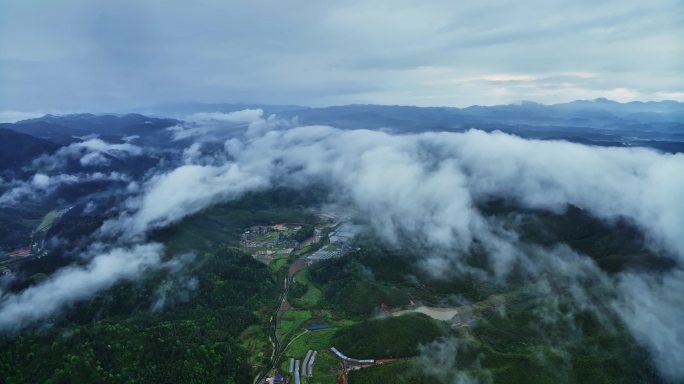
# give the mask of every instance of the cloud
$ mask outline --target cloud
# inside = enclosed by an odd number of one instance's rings
[[[676,254],[681,261],[684,254],[684,242],[679,234],[684,226],[684,209],[676,197],[684,195],[684,181],[670,176],[684,170],[684,155],[666,155],[643,149],[597,148],[565,142],[526,140],[499,132],[491,134],[474,130],[463,133],[427,133],[415,135],[397,135],[363,130],[342,131],[326,127],[303,127],[280,132],[271,132],[250,142],[236,156],[235,166],[250,174],[278,176],[293,184],[319,180],[330,183],[343,195],[371,216],[376,228],[390,240],[404,231],[429,244],[465,248],[482,227],[481,217],[472,205],[477,201],[498,198],[510,199],[528,207],[559,211],[572,204],[608,221],[626,217],[648,233],[655,247],[661,246]]]
[[[0,329],[13,331],[23,328],[38,320],[43,319],[54,314],[60,310],[110,287],[122,279],[129,280],[138,278],[151,268],[159,267],[161,263],[160,259],[163,249],[160,244],[150,243],[127,248],[118,248],[96,255],[85,266],[71,266],[63,268],[52,275],[47,281],[26,289],[18,294],[5,293],[0,296]]]
[[[539,80],[539,77],[531,75],[519,74],[494,74],[490,75],[487,75],[483,77],[484,80],[491,81],[503,82],[514,81],[530,81]]]
[[[188,115],[185,120],[200,122],[224,122],[240,124],[239,123],[247,124],[262,119],[263,115],[263,109],[246,109],[244,110],[226,113],[218,112],[201,112]]]
[[[128,143],[115,144],[109,143],[97,138],[87,138],[86,140],[61,147],[58,151],[53,154],[47,155],[41,155],[32,162],[33,167],[45,171],[50,171],[64,168],[69,160],[78,160],[81,165],[85,167],[94,166],[106,166],[111,164],[111,158],[117,158],[121,159],[131,157],[139,156],[144,152],[141,147]]]
[[[642,275],[632,273],[622,275],[619,280],[620,288],[623,296],[619,302],[615,304],[618,312],[637,340],[644,345],[651,351],[653,363],[665,377],[672,382],[680,382],[684,377],[684,367],[681,363],[681,359],[684,354],[684,297],[684,270],[680,269],[662,276]]]
[[[315,180],[334,186],[339,194],[370,214],[375,227],[388,241],[395,242],[404,232],[429,245],[465,249],[486,224],[474,206],[478,202],[502,197],[527,207],[559,212],[572,204],[599,218],[612,221],[624,218],[639,226],[649,237],[655,249],[665,249],[684,262],[684,241],[679,235],[684,227],[684,208],[676,198],[684,194],[684,181],[670,176],[684,171],[684,154],[663,154],[644,149],[591,147],[567,142],[528,140],[500,132],[489,133],[473,130],[463,133],[426,133],[411,135],[394,135],[382,132],[361,130],[345,131],[320,126],[269,132],[259,138],[227,141],[235,161],[220,165],[185,165],[150,181],[136,213],[136,229],[142,231],[151,223],[168,224],[219,200],[237,197],[248,190],[268,187],[273,180],[299,187]]]
[[[201,112],[192,114],[185,117],[186,124],[175,126],[167,129],[172,133],[174,141],[183,140],[192,138],[197,141],[214,141],[225,140],[231,137],[244,135],[248,137],[254,137],[259,136],[270,130],[289,127],[295,122],[277,118],[274,114],[264,118],[262,109],[246,109],[227,113],[217,112]]]
[[[42,173],[36,173],[30,179],[25,181],[19,180],[14,180],[0,184],[0,190],[3,190],[0,196],[0,206],[11,206],[30,199],[36,199],[43,198],[53,193],[63,186],[91,182],[111,181],[112,182],[126,182],[130,179],[126,175],[116,172],[104,173],[97,172],[90,174],[63,174],[49,175]]]
[[[477,358],[467,367],[459,367],[457,363],[457,357],[461,354],[466,354],[471,347],[472,340],[465,338],[458,339],[454,338],[442,338],[420,347],[420,355],[418,360],[427,375],[438,378],[439,382],[458,384],[483,384],[492,382],[491,373],[485,370],[481,369],[479,358]],[[476,377],[467,372],[470,370],[478,372]]]
[[[143,234],[147,230],[166,226],[219,201],[232,200],[247,192],[262,189],[270,186],[269,181],[260,175],[246,172],[234,164],[230,163],[222,166],[183,165],[166,174],[158,176],[149,181],[145,189],[144,196],[129,200],[129,206],[136,207],[136,212],[130,215],[126,214],[117,220],[107,222],[103,227],[103,232],[123,232],[133,237]]]

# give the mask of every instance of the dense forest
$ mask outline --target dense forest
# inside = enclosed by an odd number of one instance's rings
[[[333,344],[340,350],[350,357],[361,359],[373,358],[377,359],[384,358],[400,358],[413,357],[419,354],[418,346],[429,343],[441,337],[446,337],[452,333],[444,323],[435,320],[423,314],[415,313],[395,317],[388,317],[364,321],[339,330],[332,339]]]

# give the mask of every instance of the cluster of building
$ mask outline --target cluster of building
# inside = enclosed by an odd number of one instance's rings
[[[281,232],[289,230],[295,231],[300,230],[302,226],[288,227],[282,224],[278,224],[270,226],[255,226],[241,234],[240,241],[241,248],[266,248],[281,247],[294,248],[298,246],[298,242],[295,240],[285,238],[281,238],[280,234],[269,239],[259,239],[259,237],[267,236],[272,231],[276,231]]]
[[[294,248],[283,248],[285,249],[267,250],[261,250],[256,252],[251,255],[262,260],[269,261],[273,259],[279,255],[288,255],[293,252]]]
[[[289,383],[286,378],[283,377],[280,373],[276,373],[273,377],[265,379],[268,384],[289,384]]]
[[[360,226],[356,226],[349,223],[344,223],[328,235],[329,245],[322,248],[313,253],[306,258],[307,264],[312,264],[321,261],[341,257],[348,253],[351,249],[351,244],[353,239],[360,231]]]
[[[294,378],[294,384],[301,384],[301,377],[311,378],[313,375],[313,367],[318,352],[313,350],[308,350],[303,360],[301,361],[290,357],[289,364],[289,373],[293,374]]]
[[[12,273],[10,267],[22,261],[23,260],[35,257],[41,257],[47,252],[39,250],[36,245],[35,251],[33,247],[27,247],[21,248],[8,252],[3,255],[3,251],[0,251],[0,275],[4,275]]]
[[[31,255],[31,249],[27,247],[28,248],[21,248],[8,253],[7,254],[8,257],[26,257]]]

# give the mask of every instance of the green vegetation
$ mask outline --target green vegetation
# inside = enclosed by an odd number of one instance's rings
[[[291,236],[292,239],[301,242],[313,236],[314,232],[314,226],[312,225],[303,225],[296,233]]]
[[[288,336],[292,336],[292,333],[306,321],[312,318],[311,311],[307,310],[297,310],[291,309],[284,312],[281,318],[281,326],[279,331],[279,335],[281,339],[283,339]]]
[[[309,269],[303,269],[294,276],[295,282],[290,291],[289,299],[292,305],[303,308],[311,308],[315,306],[323,300],[323,293],[317,286],[310,281],[309,273]]]
[[[358,317],[369,315],[382,304],[393,306],[401,306],[409,303],[409,297],[404,291],[388,284],[382,284],[370,279],[366,276],[362,265],[349,257],[345,257],[316,264],[310,269],[310,279],[313,283],[324,285],[323,291],[325,299],[321,306],[325,308],[329,308],[342,313],[342,318],[346,315]]]
[[[321,192],[314,189],[309,190],[305,193],[283,188],[279,188],[265,192],[248,194],[239,200],[214,206],[205,210],[198,214],[186,218],[176,225],[160,230],[155,234],[154,239],[166,243],[172,252],[183,250],[210,250],[215,249],[217,245],[225,245],[235,247],[239,247],[240,234],[247,228],[257,225],[271,225],[281,223],[315,223],[317,218],[310,212],[303,208],[314,203],[320,198]]]
[[[262,328],[258,325],[253,325],[244,330],[239,337],[240,345],[246,350],[249,360],[249,364],[254,367],[259,366],[268,358],[272,349],[268,337]]]
[[[332,339],[334,346],[349,357],[361,359],[396,358],[417,356],[419,345],[428,343],[438,338],[449,335],[448,327],[442,323],[422,314],[413,313],[395,317],[389,317],[365,321],[339,330]]]
[[[461,353],[459,366],[469,366],[477,355],[481,357],[478,365],[490,372],[495,382],[520,383],[552,383],[570,378],[576,382],[609,383],[618,382],[625,383],[658,382],[657,377],[653,376],[642,362],[645,356],[625,329],[620,326],[613,328],[603,326],[592,312],[575,310],[566,305],[550,308],[551,303],[544,298],[530,296],[525,293],[515,292],[506,299],[507,310],[505,315],[490,311],[471,329],[466,331],[469,343],[468,353]],[[548,308],[561,311],[551,323],[546,315]]]
[[[338,358],[328,351],[319,351],[317,355],[313,370],[313,384],[337,384],[336,375],[340,368],[340,363]]]
[[[617,319],[604,318],[599,321],[594,312],[578,309],[569,298],[550,300],[527,281],[514,282],[506,287],[462,276],[438,279],[425,274],[405,254],[380,249],[371,241],[363,241],[363,249],[345,258],[324,262],[311,268],[310,277],[325,293],[323,305],[333,309],[333,313],[354,313],[348,310],[340,311],[332,305],[349,282],[356,284],[355,290],[360,291],[369,286],[399,288],[414,301],[433,304],[457,294],[476,303],[462,308],[476,322],[473,327],[459,328],[459,332],[445,331],[453,336],[443,339],[437,334],[436,340],[454,340],[447,342],[459,346],[452,365],[471,377],[489,380],[495,383],[554,383],[559,382],[634,383],[641,382],[658,383],[659,379],[647,361],[647,354],[637,346],[631,336]],[[405,338],[422,333],[424,327],[401,334],[401,326],[378,329],[365,325],[375,320],[366,320],[355,325],[340,328],[333,338],[332,343],[351,358],[375,358],[379,356],[397,356],[384,351],[419,343],[404,343]],[[422,370],[407,370],[419,361],[391,366],[398,363],[364,369],[349,374],[350,383],[397,382],[419,383],[426,379]],[[456,373],[447,367],[445,373],[430,378],[431,382],[450,382]],[[407,356],[419,354],[415,346]],[[602,288],[588,286],[589,293]],[[355,298],[350,298],[351,302],[360,302]],[[600,297],[602,292],[591,293]],[[604,314],[611,311],[598,309]],[[374,345],[377,339],[384,340]]]
[[[375,384],[394,383],[417,384],[427,384],[436,382],[434,378],[431,378],[423,373],[419,364],[411,360],[404,360],[395,362],[389,363],[349,372],[349,384]]]
[[[69,210],[68,208],[60,210],[54,210],[45,215],[40,224],[36,227],[35,231],[38,232],[49,230],[53,223],[65,213]]]
[[[331,328],[314,332],[308,331],[294,338],[288,347],[285,356],[291,357],[302,359],[308,350],[326,350],[333,346],[332,339],[336,329]]]
[[[273,260],[268,264],[268,268],[273,272],[275,273],[279,272],[285,268],[288,264],[288,258],[286,257],[281,257]]]

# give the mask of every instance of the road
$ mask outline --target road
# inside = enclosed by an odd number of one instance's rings
[[[287,345],[283,346],[278,336],[278,331],[282,315],[290,306],[286,299],[293,280],[294,275],[300,270],[304,268],[306,265],[303,259],[296,259],[290,266],[288,270],[288,276],[285,282],[285,287],[280,297],[279,305],[271,319],[271,323],[270,327],[272,333],[269,337],[273,346],[273,351],[270,363],[267,366],[262,372],[262,373],[255,378],[254,383],[259,384],[264,383],[267,376],[270,371],[275,368],[278,361],[287,347]]]

